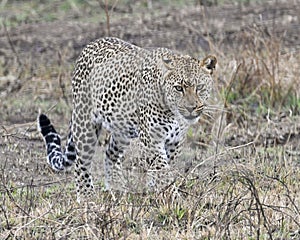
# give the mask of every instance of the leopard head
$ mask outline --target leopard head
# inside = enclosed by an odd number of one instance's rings
[[[177,116],[184,119],[189,122],[194,122],[198,120],[206,105],[206,101],[210,95],[212,87],[212,75],[216,65],[217,61],[216,57],[210,55],[201,60],[196,59],[186,56],[171,54],[162,56],[161,61],[162,76],[164,84],[165,94],[164,99],[170,110]]]

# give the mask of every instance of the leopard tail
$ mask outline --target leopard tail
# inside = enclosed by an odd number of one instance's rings
[[[61,137],[56,131],[54,127],[51,123],[49,118],[45,114],[40,114],[37,119],[37,126],[39,131],[43,137],[46,146],[47,156],[47,161],[53,170],[57,171],[61,171],[65,170],[73,164],[76,158],[76,154],[75,145],[73,141],[71,129],[68,136],[68,138],[64,153],[62,152],[61,141]]]

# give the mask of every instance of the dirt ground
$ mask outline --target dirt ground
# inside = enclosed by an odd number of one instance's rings
[[[260,150],[273,146],[281,147],[283,156],[288,156],[289,163],[296,170],[300,168],[300,117],[299,88],[294,91],[296,102],[294,107],[273,108],[258,112],[259,104],[246,105],[237,101],[227,104],[221,92],[229,86],[233,67],[244,61],[240,53],[245,52],[255,43],[257,51],[269,47],[259,40],[267,37],[280,42],[279,59],[297,60],[285,74],[288,76],[300,73],[299,59],[300,51],[300,4],[294,0],[272,1],[247,1],[243,4],[230,1],[220,4],[214,4],[219,1],[206,1],[212,4],[203,5],[198,1],[181,1],[171,4],[167,1],[132,1],[108,6],[110,19],[108,28],[105,6],[93,1],[89,4],[73,5],[62,12],[59,0],[48,5],[40,1],[41,6],[23,16],[17,9],[21,6],[21,2],[3,4],[0,13],[2,24],[0,28],[0,171],[1,175],[0,192],[5,192],[6,187],[3,183],[10,183],[15,187],[30,186],[45,186],[72,180],[72,174],[55,174],[47,166],[43,142],[36,130],[36,118],[39,111],[48,112],[65,141],[71,109],[71,95],[70,78],[76,58],[87,43],[97,38],[108,36],[115,36],[145,48],[158,47],[165,47],[196,57],[202,57],[208,53],[215,54],[219,59],[215,82],[215,88],[211,103],[227,110],[212,112],[213,120],[205,118],[188,133],[186,148],[179,166],[187,171],[197,165],[201,159],[208,159],[198,171],[203,178],[214,172],[216,166],[230,165],[237,159],[242,163],[249,160],[255,150],[258,157]],[[98,158],[94,171],[100,173],[99,180],[102,176],[102,164]],[[278,159],[270,151],[264,161]],[[212,155],[219,156],[210,161]],[[101,155],[102,147],[97,155]]]

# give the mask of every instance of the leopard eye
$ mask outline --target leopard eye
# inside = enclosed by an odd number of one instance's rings
[[[176,85],[174,86],[177,91],[179,92],[183,92],[183,87],[179,85]]]
[[[203,84],[201,84],[197,86],[196,89],[197,93],[200,94],[204,92],[205,90],[205,85]]]

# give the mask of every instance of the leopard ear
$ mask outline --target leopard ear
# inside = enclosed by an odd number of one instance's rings
[[[209,55],[205,57],[201,62],[200,66],[204,68],[208,73],[212,74],[216,66],[217,62],[217,61],[216,57],[212,55]]]
[[[173,68],[172,63],[172,59],[167,57],[168,56],[162,56],[162,58],[161,59],[164,66],[166,68],[169,70],[172,70]]]
[[[164,76],[173,70],[175,68],[172,65],[172,59],[171,59],[166,56],[162,56],[161,59],[161,63],[162,67],[161,67],[163,75]]]

